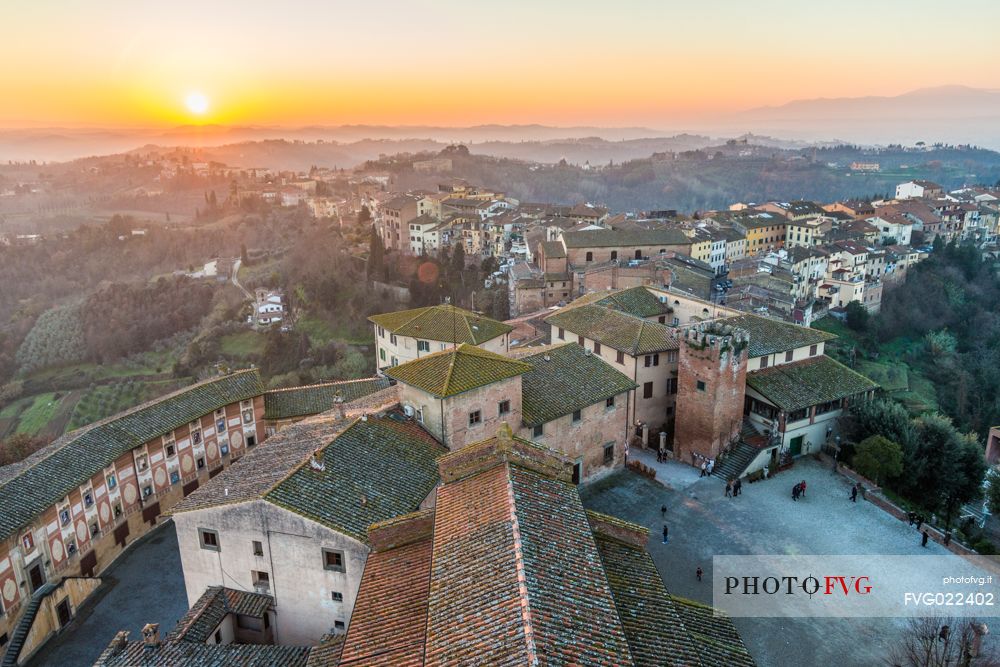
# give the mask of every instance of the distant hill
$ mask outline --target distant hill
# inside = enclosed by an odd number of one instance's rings
[[[749,126],[755,131],[786,137],[814,140],[836,136],[857,143],[914,143],[918,141],[977,145],[1000,149],[1000,90],[981,89],[962,86],[943,86],[921,89],[894,96],[876,96],[796,100],[783,105],[756,108],[713,121],[712,127],[717,131]]]

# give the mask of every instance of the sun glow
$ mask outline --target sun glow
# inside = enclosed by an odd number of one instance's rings
[[[188,94],[185,103],[188,110],[192,113],[198,115],[203,115],[209,110],[209,100],[205,95],[196,91]]]

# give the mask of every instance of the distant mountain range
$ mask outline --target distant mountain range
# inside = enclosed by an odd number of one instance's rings
[[[688,150],[716,144],[723,138],[751,133],[785,138],[772,140],[776,147],[790,147],[807,142],[830,143],[834,137],[860,144],[914,143],[918,141],[979,145],[1000,150],[1000,91],[959,86],[918,89],[898,96],[797,100],[779,106],[763,107],[686,122],[688,133],[637,127],[616,128],[589,126],[559,127],[540,125],[482,125],[470,127],[348,125],[288,128],[256,126],[183,126],[167,129],[121,129],[51,128],[0,129],[0,160],[62,161],[86,156],[124,152],[148,145],[161,146],[213,147],[279,139],[308,142],[322,141],[338,146],[336,158],[340,167],[377,156],[367,149],[382,141],[380,152],[400,152],[416,148],[427,151],[455,141],[473,145],[479,152],[531,160],[603,163],[646,156],[660,150]]]

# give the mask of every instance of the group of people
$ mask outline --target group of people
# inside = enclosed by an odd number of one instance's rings
[[[700,468],[701,470],[700,477],[705,477],[711,475],[714,469],[715,461],[714,459],[704,459],[701,464]]]
[[[725,497],[732,498],[740,495],[742,487],[742,483],[741,479],[737,478],[735,480],[731,479],[727,481],[725,492]]]
[[[921,546],[926,548],[930,537],[927,528],[921,529],[925,521],[925,515],[910,511],[907,515],[910,527],[915,525],[921,536]],[[951,531],[946,531],[943,536],[942,544],[947,547],[950,543],[952,536]]]
[[[792,498],[795,502],[801,497],[805,497],[806,487],[806,480],[801,480],[800,482],[793,486],[792,493]]]

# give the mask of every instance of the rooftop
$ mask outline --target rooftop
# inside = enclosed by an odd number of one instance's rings
[[[693,241],[679,229],[672,228],[648,230],[593,230],[564,233],[562,238],[566,248],[611,247],[638,246],[688,246]]]
[[[562,243],[555,241],[547,241],[540,244],[545,257],[550,258],[565,258],[567,255],[564,247]]]
[[[564,343],[521,359],[534,367],[522,376],[522,418],[527,427],[542,424],[584,408],[635,388],[635,383],[595,355],[591,354],[575,343]]]
[[[44,511],[130,450],[150,440],[187,424],[228,404],[261,395],[264,390],[257,370],[248,370],[217,378],[206,380],[63,436],[18,464],[5,467],[0,476],[0,542],[35,520]]]
[[[585,511],[571,480],[571,463],[557,452],[515,437],[505,425],[495,436],[440,458],[441,485],[435,508],[370,527],[372,550],[365,568],[352,621],[344,645],[341,666],[477,664],[513,667],[528,664],[641,666],[723,664],[701,649],[702,641],[688,632],[645,548],[649,533],[643,527]],[[731,648],[735,666],[753,665],[728,619],[719,618],[720,642]]]
[[[212,635],[228,614],[246,615],[262,619],[267,612],[274,608],[274,598],[268,595],[211,585],[201,596],[182,618],[177,623],[169,638],[175,640],[205,643]]]
[[[511,331],[512,327],[502,322],[450,305],[440,305],[374,315],[367,318],[372,322],[395,334],[421,339],[478,345]]]
[[[751,314],[746,314],[722,320],[727,324],[744,330],[750,334],[749,354],[751,358],[788,351],[801,347],[821,343],[836,338],[834,334],[803,326],[780,321]]]
[[[547,323],[593,340],[617,350],[625,352],[633,356],[678,348],[679,344],[672,329],[665,325],[653,322],[613,309],[596,305],[584,305],[564,308],[546,318]]]
[[[426,355],[420,358],[385,370],[386,375],[402,383],[418,388],[439,398],[449,397],[525,373],[532,369],[529,364],[466,344],[462,344],[455,348]]]
[[[316,414],[332,409],[336,404],[353,401],[389,387],[391,382],[386,378],[376,377],[362,379],[323,383],[268,391],[264,394],[265,406],[265,418],[271,420],[286,419]]]
[[[879,387],[875,382],[825,355],[795,363],[779,365],[747,374],[747,386],[760,394],[782,410],[788,412],[856,395]]]

